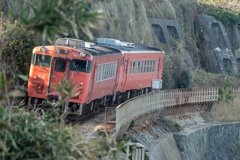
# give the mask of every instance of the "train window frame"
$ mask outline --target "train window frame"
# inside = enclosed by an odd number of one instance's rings
[[[151,73],[152,65],[151,61],[152,62],[151,58],[149,61],[149,69],[148,73]]]
[[[102,69],[101,74],[101,81],[105,80],[104,79],[104,64],[102,64],[102,68],[101,71]]]
[[[154,64],[154,60],[152,58],[152,66],[151,73],[155,73],[153,72]]]
[[[153,59],[152,62],[152,73],[154,73],[155,63],[155,59]]]
[[[133,63],[133,76],[135,74],[136,68],[136,60],[134,60]]]
[[[144,75],[146,72],[147,64],[147,60],[144,60]]]
[[[131,60],[130,67],[130,73],[129,73],[131,76],[132,72],[132,68],[133,60]]]
[[[110,63],[108,63],[108,79],[112,78],[111,77],[110,71],[111,73]]]
[[[99,69],[98,82],[101,81],[101,76],[102,72],[101,74],[102,70],[101,71],[102,67],[102,64],[99,64]]]
[[[114,65],[114,76],[113,77],[117,76],[116,75],[117,62],[115,62]]]
[[[124,56],[122,56],[121,59],[121,66],[123,66],[124,62]]]
[[[140,74],[141,68],[141,60],[139,60],[138,63],[138,73],[136,74]]]
[[[147,63],[147,73],[149,73],[150,65],[150,60],[148,60]]]
[[[106,63],[106,69],[105,74],[106,72],[105,77],[106,81],[108,78],[108,65],[110,64]]]
[[[158,61],[159,60],[155,59],[155,73],[157,71]]]
[[[98,82],[99,69],[99,65],[97,65],[97,70],[96,75],[95,82]]]
[[[157,63],[157,59],[154,60],[155,64],[154,69],[154,74],[156,71]]]
[[[31,65],[38,66],[46,67],[50,67],[51,66],[52,56],[48,55],[44,55],[45,61],[47,56],[48,59],[49,57],[47,65],[43,65],[40,61],[40,64],[37,63],[39,63],[37,59],[40,58],[37,56],[41,56],[41,60],[42,62],[42,58],[43,54],[39,54],[33,53],[31,63]]]
[[[125,74],[127,74],[127,70],[128,60],[126,60],[125,65]]]
[[[110,65],[111,69],[111,73],[110,74],[111,78],[113,78],[113,74],[114,70],[113,66],[114,66],[112,62]]]
[[[136,60],[135,69],[135,74],[137,74],[138,70],[138,60]]]
[[[141,60],[142,64],[141,65],[141,75],[143,73],[144,69],[144,60]]]
[[[83,60],[79,59],[72,59],[70,62],[70,70],[73,71],[77,71],[87,73],[91,73],[92,67],[92,61]],[[78,62],[81,61],[86,62],[85,66],[86,65],[85,67],[87,69],[85,71],[81,70],[74,69],[72,66],[73,63]]]
[[[105,62],[104,69],[104,80],[106,80],[106,72],[107,64]]]
[[[55,68],[54,68],[56,72],[63,72],[63,74],[66,70],[67,63],[66,60],[62,59],[57,59],[55,63]],[[65,63],[64,68],[62,71],[58,70],[60,68],[56,68],[60,65],[57,63],[61,61]],[[60,64],[61,67],[63,64]]]
[[[101,64],[99,64],[99,70],[98,79],[98,83],[101,79],[100,77],[101,73]]]

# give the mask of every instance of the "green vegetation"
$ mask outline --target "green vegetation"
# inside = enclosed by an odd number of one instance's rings
[[[11,69],[12,70],[17,71],[16,75],[17,74],[19,74],[28,75],[29,73],[30,66],[32,53],[33,48],[39,45],[37,41],[35,40],[34,33],[32,32],[28,32],[24,37],[16,38],[9,42],[3,50],[3,54],[5,61],[5,63],[10,64],[12,64]]]
[[[234,98],[232,94],[233,94],[233,91],[231,89],[230,81],[231,80],[227,79],[222,83],[222,86],[225,88],[219,88],[218,91],[219,98],[218,101],[222,101],[226,102],[233,101]]]
[[[229,1],[223,0],[199,0],[197,1],[199,6],[198,6],[203,14],[214,16],[216,18],[224,24],[227,25],[227,24],[231,24],[235,25],[240,23],[240,1],[238,0],[227,0]]]
[[[138,142],[131,137],[127,137],[127,135],[126,134],[122,134],[121,137],[122,138],[118,138],[116,141],[120,144],[121,143],[127,144],[128,143],[136,143]],[[132,156],[133,146],[130,145],[129,148],[129,152],[130,154],[129,159],[132,159]],[[145,160],[149,160],[149,158],[145,152],[144,158]],[[123,152],[126,153],[126,149],[123,149]]]
[[[117,153],[117,148],[114,153],[109,151],[112,149],[108,146],[109,140],[106,138],[100,138],[93,140],[90,144],[86,141],[79,135],[74,132],[72,127],[60,127],[55,123],[53,119],[48,120],[44,119],[44,116],[40,117],[34,112],[29,113],[14,107],[8,111],[1,107],[0,110],[0,151],[1,159],[43,159],[85,159],[90,159],[88,160],[105,158],[109,157],[110,152],[115,157]]]

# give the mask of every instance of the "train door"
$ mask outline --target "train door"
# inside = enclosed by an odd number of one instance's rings
[[[52,65],[50,78],[50,82],[49,87],[50,85],[48,97],[56,98],[60,95],[59,94],[55,89],[56,86],[58,86],[60,81],[64,78],[68,78],[69,66],[69,61],[68,59],[60,58],[54,58],[52,61]]]

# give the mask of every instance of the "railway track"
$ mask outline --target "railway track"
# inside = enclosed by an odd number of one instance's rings
[[[85,118],[84,116],[70,123],[72,124],[76,126],[77,127],[74,127],[77,133],[79,133],[84,136],[88,136],[94,129],[98,128],[98,127],[103,125],[105,121],[105,108],[100,108],[98,113],[93,113],[95,114],[87,115]],[[110,106],[114,108],[107,109],[107,116],[108,114],[107,120],[110,120],[116,117],[116,112],[114,107],[117,107],[119,105],[114,105]],[[76,125],[77,124],[79,125]]]

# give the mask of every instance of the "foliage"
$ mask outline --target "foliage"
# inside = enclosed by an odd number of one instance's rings
[[[188,70],[186,69],[182,71],[181,76],[178,82],[178,88],[190,88],[191,82],[191,76]]]
[[[230,81],[231,80],[227,79],[222,83],[222,86],[225,88],[219,88],[218,91],[219,98],[218,101],[227,101],[225,102],[233,101],[234,97],[232,96],[233,92],[231,89]]]
[[[117,138],[119,139],[115,140],[119,143],[124,143],[125,144],[135,142],[136,144],[137,141],[130,137],[126,137],[128,136],[126,134],[122,134],[121,138]],[[132,156],[133,146],[130,145],[129,148],[129,152],[130,154],[129,159],[132,159]],[[145,160],[149,160],[149,158],[145,152],[144,158]],[[124,148],[123,151],[125,154],[127,152]]]
[[[198,0],[199,7],[203,13],[204,14],[210,15],[213,16],[219,20],[223,22],[223,24],[227,25],[228,24],[236,25],[237,24],[240,22],[240,11],[239,0],[232,0],[228,1],[222,0]]]
[[[113,155],[114,157],[117,153],[118,149],[112,149],[108,145],[111,141],[106,138],[102,138],[96,139],[89,143],[83,139],[80,135],[78,135],[73,131],[72,127],[59,127],[53,122],[53,118],[47,121],[42,117],[38,117],[35,112],[28,113],[21,110],[17,108],[12,108],[12,110],[5,110],[2,108],[0,108],[0,154],[3,159],[69,159],[100,159],[104,156],[107,160],[110,155],[110,151],[114,150]]]
[[[88,6],[89,2],[84,2],[81,0],[50,0],[52,1],[46,0],[42,0],[40,5],[35,5],[28,1],[30,8],[28,11],[22,11],[20,18],[19,25],[28,31],[32,31],[36,34],[42,35],[43,41],[47,40],[53,43],[55,39],[55,37],[59,37],[63,35],[66,36],[72,31],[76,38],[80,37],[78,33],[80,29],[85,33],[92,39],[93,37],[92,32],[91,34],[90,28],[94,28],[97,23],[98,25],[98,16],[102,15],[98,12],[92,12]],[[34,14],[29,13],[33,11]]]
[[[38,45],[37,41],[35,39],[34,34],[33,32],[29,32],[23,37],[14,39],[8,43],[4,49],[3,50],[3,56],[5,57],[5,61],[7,64],[11,64],[11,69],[15,71],[19,74],[20,73],[24,75],[28,75],[29,73],[31,60],[32,52],[33,48]]]

